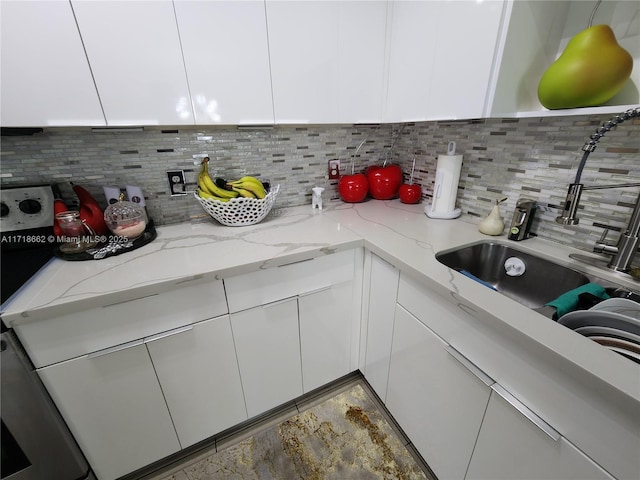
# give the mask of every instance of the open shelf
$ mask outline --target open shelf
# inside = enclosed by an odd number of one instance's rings
[[[557,110],[549,110],[542,106],[537,97],[537,88],[541,76],[563,51],[571,38],[587,27],[595,1],[537,1],[520,0],[508,2],[505,9],[505,20],[496,52],[494,65],[492,87],[488,94],[486,110],[489,117],[516,117],[559,116],[618,113],[640,104],[640,2],[618,1],[601,2],[592,25],[607,24],[612,28],[620,45],[634,57],[634,66],[631,77],[623,89],[604,106]]]

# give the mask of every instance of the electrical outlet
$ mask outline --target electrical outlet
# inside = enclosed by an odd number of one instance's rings
[[[178,171],[166,171],[169,183],[171,195],[174,196],[183,195],[187,195],[185,177],[183,169]]]
[[[340,160],[336,159],[334,160],[329,160],[329,166],[328,170],[329,170],[328,178],[331,179],[338,179],[340,175]]]

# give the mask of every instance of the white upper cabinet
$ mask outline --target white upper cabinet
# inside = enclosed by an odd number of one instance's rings
[[[382,121],[382,114],[384,97],[385,63],[385,37],[387,17],[387,1],[339,1],[338,13],[338,123],[378,123]]]
[[[384,118],[384,122],[421,121],[443,119],[477,118],[482,117],[491,74],[495,49],[498,40],[504,2],[498,0],[485,2],[471,1],[434,1],[420,2],[398,0],[391,3],[389,51],[388,88]]]
[[[172,0],[138,1],[93,1],[73,0],[72,4],[100,97],[108,125],[169,125],[194,124],[194,119]]]
[[[2,92],[0,109],[2,126],[26,127],[31,126],[61,126],[80,125],[105,126],[105,120],[83,47],[74,19],[72,9],[67,1],[4,1],[0,3],[1,31],[1,78]]]
[[[487,116],[498,117],[511,116],[522,117],[556,115],[579,115],[607,113],[619,113],[640,103],[640,2],[612,0],[600,3],[592,24],[605,24],[611,27],[619,44],[631,54],[634,60],[634,67],[630,79],[619,93],[603,106],[571,109],[548,110],[540,104],[537,95],[538,84],[545,71],[561,54],[571,38],[588,27],[589,19],[596,2],[557,1],[549,2],[519,0],[508,2],[505,17],[505,25],[503,29],[494,73],[495,81],[488,95]]]
[[[563,51],[570,39],[587,27],[595,1],[477,0],[324,0],[296,1],[279,0],[213,1],[182,0],[38,1],[1,1],[1,121],[3,126],[142,125],[186,125],[332,124],[402,122],[498,117],[618,113],[640,103],[640,2],[613,0],[600,3],[593,24],[610,24],[620,45],[634,57],[634,69],[624,89],[603,107],[548,110],[537,100],[537,86],[543,73]]]
[[[315,1],[295,2],[267,0],[266,4],[275,118],[276,123],[380,123],[383,99],[385,60],[385,41],[387,1]]]
[[[174,4],[195,117],[196,124],[273,124],[274,120],[269,63],[269,52],[264,0],[250,1],[219,1],[211,2],[176,0]]]

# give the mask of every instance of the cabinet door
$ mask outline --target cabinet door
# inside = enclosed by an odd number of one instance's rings
[[[325,123],[380,122],[383,96],[386,2],[373,1],[363,2],[318,1],[298,2],[267,0],[266,4],[275,117],[277,123]]]
[[[165,401],[146,347],[140,341],[127,348],[97,352],[96,356],[87,356],[60,363],[38,370],[40,376],[93,469],[100,480],[114,479],[178,451],[180,447]]]
[[[264,0],[203,2],[179,0],[174,2],[190,90],[197,124],[273,124],[274,120]]]
[[[490,388],[448,353],[444,342],[418,320],[398,305],[396,309],[386,405],[438,478],[449,479],[463,479],[471,456],[490,394]]]
[[[222,281],[193,279],[188,281],[176,281],[173,286],[163,291],[153,291],[143,290],[139,298],[131,298],[124,301],[120,300],[110,304],[97,306],[87,310],[79,310],[57,316],[50,315],[40,321],[29,322],[16,327],[16,331],[36,367],[41,367],[129,342],[227,313],[226,299]],[[148,271],[144,270],[140,274],[140,279],[148,279],[150,275]],[[84,281],[84,286],[87,292],[93,291],[87,286],[90,281]],[[96,282],[95,288],[100,288]]]
[[[597,479],[612,480],[612,477],[563,437],[558,435],[555,440],[545,433],[503,398],[493,392],[491,397],[468,471],[466,479],[507,480],[529,480],[533,478],[540,480],[592,480]]]
[[[225,278],[224,284],[230,314],[231,313],[270,303],[302,294],[317,291],[331,285],[353,280],[356,268],[356,250],[347,250],[310,259],[306,259],[272,268],[265,268],[257,271]]]
[[[139,1],[126,1],[116,0],[100,2],[73,0],[72,4],[103,107],[108,125],[164,125],[193,124],[194,120],[172,0]]]
[[[452,2],[442,1],[417,2],[397,0],[393,2],[393,14],[391,25],[388,93],[384,121],[391,122],[482,117],[487,93],[503,8],[502,1],[481,2],[470,0]]]
[[[1,77],[2,91],[0,113],[2,126],[32,126],[105,125],[105,120],[70,4],[65,1],[1,1],[0,6],[1,32]]]
[[[229,316],[224,316],[198,323],[187,329],[181,328],[146,340],[149,351],[172,417],[182,448],[187,447],[224,430],[247,419],[247,415],[233,341]]]
[[[382,112],[384,101],[385,61],[387,10],[387,1],[374,0],[370,1],[363,0],[349,1],[340,0],[338,4],[338,68],[337,75],[338,115],[337,122],[342,123],[378,123],[382,121]]]
[[[378,395],[384,402],[386,397],[394,319],[399,276],[399,271],[390,264],[371,254],[371,267],[369,287],[368,312],[364,374],[366,378]]]
[[[273,303],[232,314],[231,322],[248,416],[252,417],[302,395],[302,381],[297,299],[290,299]]]
[[[305,393],[341,377],[350,372],[351,340],[352,324],[354,317],[351,306],[353,295],[352,281],[332,286],[319,291],[302,296],[298,299],[303,387]]]

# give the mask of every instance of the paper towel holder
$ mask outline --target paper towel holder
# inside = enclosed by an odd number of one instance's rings
[[[462,160],[461,156],[455,159],[457,164],[453,168],[454,173],[451,171],[446,172],[450,175],[446,175],[444,171],[443,161],[447,159],[454,159],[457,144],[453,141],[449,141],[446,154],[445,158],[439,157],[438,162],[438,167],[436,171],[436,178],[434,186],[433,199],[432,203],[426,206],[424,210],[426,215],[431,218],[442,219],[455,219],[461,215],[461,208],[453,208],[448,211],[437,211],[436,206],[438,199],[442,197],[444,185],[451,191],[456,191],[458,186],[459,177]],[[455,207],[455,195],[454,199],[452,207]]]
[[[431,210],[431,206],[428,206],[425,208],[425,212],[428,217],[436,219],[453,219],[458,218],[461,214],[461,209],[457,208],[449,212],[439,213]]]

